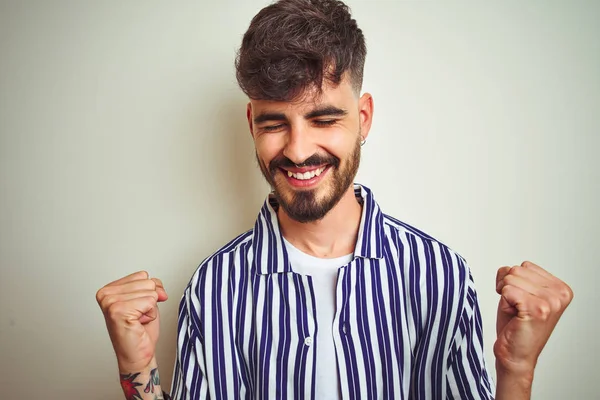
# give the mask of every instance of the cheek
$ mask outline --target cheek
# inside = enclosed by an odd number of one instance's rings
[[[255,149],[257,153],[259,159],[263,162],[268,166],[269,162],[279,154],[281,150],[277,139],[272,135],[265,135],[259,137],[255,139]]]
[[[352,153],[356,144],[357,140],[357,134],[347,131],[343,131],[339,131],[333,132],[332,131],[330,135],[326,135],[326,140],[323,141],[323,146],[327,152],[341,159],[347,158],[348,154]]]

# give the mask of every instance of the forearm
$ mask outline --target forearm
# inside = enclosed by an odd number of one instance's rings
[[[497,368],[496,400],[529,400],[531,397],[531,391],[533,379],[533,371],[529,372],[517,372],[507,371]]]
[[[136,371],[120,371],[120,381],[126,400],[168,400],[171,398],[162,389],[158,369],[158,365],[154,359],[149,366],[142,370]]]

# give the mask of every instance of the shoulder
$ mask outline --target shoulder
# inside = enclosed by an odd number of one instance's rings
[[[393,234],[400,235],[407,237],[411,237],[420,241],[430,242],[434,242],[439,244],[445,247],[448,247],[442,243],[438,240],[432,236],[417,228],[387,214],[383,214],[383,219],[384,227],[388,230]]]
[[[391,216],[384,214],[383,219],[384,230],[391,248],[402,260],[410,262],[405,267],[412,269],[412,273],[422,273],[439,278],[442,274],[446,280],[451,280],[461,286],[469,280],[469,267],[464,257],[452,248],[432,236],[417,228]]]
[[[239,235],[220,248],[202,261],[191,278],[185,292],[204,292],[208,289],[214,287],[214,281],[219,281],[226,280],[233,272],[251,268],[249,257],[252,251],[252,240],[254,236],[254,228]]]
[[[212,319],[211,313],[226,308],[227,301],[223,301],[223,298],[229,298],[231,278],[237,276],[238,281],[240,275],[250,276],[248,267],[245,274],[238,272],[244,270],[245,266],[244,260],[248,260],[248,255],[252,248],[253,229],[238,236],[223,246],[200,263],[190,280],[181,298],[179,306],[179,322],[180,326],[186,325],[200,337],[204,337],[204,321]],[[184,331],[179,328],[180,335]]]

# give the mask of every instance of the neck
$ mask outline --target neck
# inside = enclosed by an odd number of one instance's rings
[[[278,213],[279,224],[283,235],[293,246],[310,255],[322,258],[334,258],[353,253],[359,231],[361,216],[361,207],[355,197],[353,184],[348,189],[338,203],[321,220],[307,223],[301,223],[290,218],[280,206]]]

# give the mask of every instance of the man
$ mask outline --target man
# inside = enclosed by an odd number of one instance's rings
[[[179,307],[178,351],[171,397],[179,399],[232,398],[342,398],[346,399],[401,398],[425,399],[476,398],[529,399],[536,361],[558,320],[573,296],[567,285],[533,263],[498,270],[497,290],[500,295],[495,352],[497,377],[495,386],[484,362],[481,321],[475,287],[465,260],[446,246],[418,230],[382,213],[368,187],[352,184],[359,165],[361,146],[369,135],[373,114],[373,98],[367,93],[360,95],[366,50],[363,36],[344,3],[328,0],[282,0],[261,10],[253,19],[243,39],[236,63],[238,83],[250,99],[247,116],[260,168],[273,190],[261,209],[254,228],[235,239],[201,263],[185,291]],[[158,334],[158,302],[168,299],[161,282],[141,271],[104,286],[97,294],[117,356],[123,388],[127,399],[162,398],[158,368],[154,355]]]

